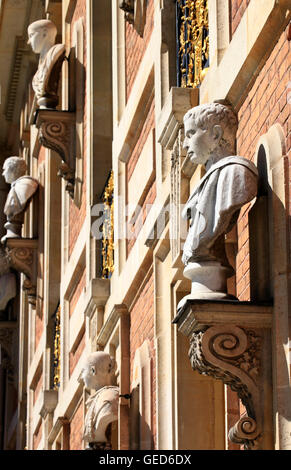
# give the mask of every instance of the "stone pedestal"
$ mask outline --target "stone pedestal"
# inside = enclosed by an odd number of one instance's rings
[[[197,262],[189,263],[185,268],[183,273],[186,278],[190,279],[192,284],[191,293],[188,298],[193,300],[198,299],[218,300],[229,297],[227,293],[227,279],[232,273],[231,269],[223,266],[218,262],[212,262]]]
[[[229,432],[229,439],[233,442],[244,445],[246,449],[255,450],[273,449],[272,408],[271,334],[272,306],[265,304],[257,304],[250,302],[241,302],[233,300],[188,300],[180,309],[173,323],[178,325],[178,330],[187,336],[190,342],[189,356],[192,368],[203,375],[208,375],[220,380],[237,393],[246,409],[247,414],[241,418]]]

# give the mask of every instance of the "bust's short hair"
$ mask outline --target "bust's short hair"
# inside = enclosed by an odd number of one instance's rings
[[[25,175],[27,168],[27,166],[25,161],[23,158],[16,156],[11,156],[5,160],[4,165],[9,168],[13,168],[15,172],[17,178],[21,177],[21,176]]]
[[[196,128],[207,129],[212,126],[219,125],[223,128],[223,136],[220,143],[220,147],[227,147],[234,150],[236,134],[238,126],[238,121],[236,116],[230,106],[217,102],[202,104],[191,109],[184,115],[184,122],[188,120],[193,120]]]
[[[32,23],[28,26],[28,34],[29,34],[34,31],[40,31],[44,29],[47,29],[52,35],[55,38],[57,34],[57,28],[55,24],[52,21],[45,19],[41,20],[38,20]]]

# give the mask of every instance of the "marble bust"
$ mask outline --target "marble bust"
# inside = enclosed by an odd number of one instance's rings
[[[7,232],[1,241],[4,242],[8,238],[21,238],[21,231],[24,219],[24,213],[29,202],[38,188],[38,181],[30,176],[25,175],[27,167],[25,162],[22,157],[13,156],[6,159],[3,166],[3,171],[2,175],[7,183],[11,185],[11,188],[8,194],[4,208],[4,212],[7,217],[7,221],[5,225]]]
[[[116,364],[114,359],[108,354],[99,350],[89,355],[84,364],[81,375],[81,379],[87,389],[96,391],[88,400],[86,404],[88,408],[85,419],[83,440],[84,439],[88,449],[102,450],[111,448],[110,437],[108,433],[109,425],[118,419],[119,388],[112,383],[114,383]]]
[[[237,126],[236,116],[228,106],[219,102],[215,102],[198,106],[188,111],[184,117],[184,126],[185,132],[184,147],[190,160],[194,164],[200,164],[205,167],[206,173],[191,194],[182,213],[182,217],[190,221],[187,237],[184,245],[182,259],[185,266],[184,275],[192,281],[192,287],[191,294],[182,300],[179,307],[189,298],[194,299],[222,299],[227,297],[226,279],[234,273],[227,259],[225,248],[225,234],[231,230],[237,220],[241,207],[256,196],[258,172],[254,164],[245,158],[235,155],[235,149]]]
[[[40,108],[50,108],[54,109],[58,104],[59,100],[58,95],[58,87],[61,69],[65,56],[65,44],[55,44],[57,33],[57,29],[53,22],[49,20],[38,20],[29,25],[28,30],[28,44],[30,44],[34,52],[39,55],[39,62],[37,71],[33,78],[32,85],[34,91]]]

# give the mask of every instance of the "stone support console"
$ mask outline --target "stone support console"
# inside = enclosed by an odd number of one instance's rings
[[[66,183],[66,189],[73,200],[74,196],[75,176],[75,150],[76,128],[76,120],[75,113],[67,111],[52,110],[46,109],[37,109],[35,116],[35,124],[39,131],[38,138],[40,142],[44,147],[54,151],[60,156],[61,161],[58,175],[64,179]]]
[[[235,155],[235,147],[237,127],[237,118],[229,106],[222,102],[215,102],[194,107],[184,115],[184,148],[194,169],[199,164],[204,166],[205,174],[193,190],[182,212],[182,217],[189,221],[187,237],[183,248],[182,261],[184,265],[184,276],[191,280],[191,293],[180,301],[174,323],[178,325],[178,330],[187,336],[190,342],[189,356],[192,368],[202,374],[211,376],[222,381],[236,391],[247,411],[229,432],[230,441],[243,445],[248,449],[272,449],[271,361],[270,334],[272,311],[272,306],[247,302],[241,302],[227,293],[227,278],[233,275],[234,271],[227,258],[225,247],[225,236],[236,224],[241,207],[256,197],[258,173],[254,164],[243,157]]]
[[[87,446],[87,450],[109,450],[112,448],[111,437],[111,423],[118,421],[119,392],[119,388],[113,384],[116,365],[115,361],[109,354],[100,351],[90,354],[84,363],[81,378],[86,388],[94,390],[95,392],[86,403],[87,407],[87,411],[85,419],[84,432],[83,438]]]
[[[234,300],[188,300],[173,321],[178,326],[178,330],[189,338],[190,345],[189,356],[192,368],[203,375],[207,375],[220,380],[238,394],[247,411],[229,431],[229,439],[234,443],[243,445],[247,450],[272,450],[272,401],[271,340],[272,306],[265,304],[257,304],[250,302],[241,302]]]

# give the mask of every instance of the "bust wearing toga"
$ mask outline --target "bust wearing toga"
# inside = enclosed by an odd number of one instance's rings
[[[182,213],[182,217],[190,221],[187,237],[184,245],[182,260],[185,266],[184,275],[192,281],[192,293],[186,298],[199,299],[220,299],[228,297],[226,290],[226,279],[234,272],[226,258],[224,235],[229,232],[236,222],[239,214],[240,208],[255,197],[257,192],[257,170],[254,164],[241,156],[236,156],[235,147],[237,127],[237,119],[230,107],[218,102],[198,106],[188,111],[184,117],[184,124],[185,132],[184,147],[191,162],[205,166],[206,173],[191,194]]]
[[[4,209],[4,212],[7,218],[7,223],[4,225],[7,230],[6,234],[2,239],[2,243],[8,238],[20,238],[24,217],[24,213],[29,202],[38,188],[38,181],[30,176],[25,175],[27,167],[23,158],[15,156],[13,156],[6,159],[3,166],[3,171],[2,175],[7,183],[11,185],[11,187],[7,197]]]

